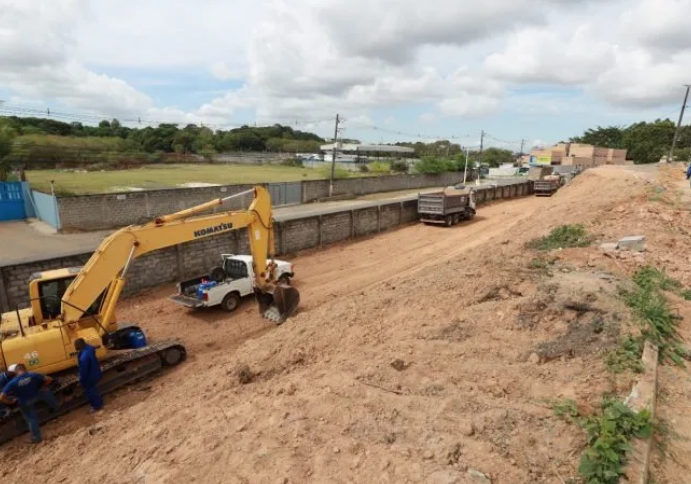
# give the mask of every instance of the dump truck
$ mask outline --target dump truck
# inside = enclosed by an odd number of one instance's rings
[[[560,175],[557,174],[553,175],[549,175],[545,176],[538,180],[534,181],[534,190],[535,196],[550,197],[559,190],[562,184],[562,180]]]
[[[421,222],[428,224],[439,224],[448,227],[458,224],[461,220],[470,220],[476,215],[476,193],[472,188],[464,186],[457,186],[455,187],[449,187],[439,192],[420,194],[418,198],[418,212]]]

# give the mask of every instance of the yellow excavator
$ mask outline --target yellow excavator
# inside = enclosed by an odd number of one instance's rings
[[[116,231],[102,242],[84,267],[46,271],[32,275],[29,285],[30,307],[3,314],[0,321],[0,370],[5,371],[11,364],[22,363],[31,371],[53,375],[56,379],[54,390],[62,400],[60,415],[85,402],[78,382],[74,341],[81,338],[95,347],[104,375],[99,387],[105,393],[166,367],[175,366],[186,358],[186,349],[180,340],[161,341],[147,344],[143,331],[135,325],[117,323],[115,308],[125,284],[127,271],[134,259],[152,251],[242,228],[248,228],[255,277],[254,289],[260,310],[267,319],[279,324],[294,313],[299,303],[299,293],[289,285],[276,282],[275,276],[273,224],[270,195],[264,187],[258,186],[251,190],[158,218],[147,224],[130,226]],[[0,422],[0,444],[26,431],[25,423],[16,411]],[[220,205],[232,198],[243,196],[254,193],[254,200],[247,210],[225,212],[203,216],[198,215]],[[55,417],[47,408],[38,407],[38,412],[42,421]]]

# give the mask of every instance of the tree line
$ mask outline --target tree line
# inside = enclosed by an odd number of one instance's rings
[[[603,147],[628,150],[628,158],[639,164],[643,164],[659,162],[662,157],[669,154],[677,124],[668,119],[663,120],[658,119],[652,122],[640,122],[625,126],[616,126],[600,127],[586,130],[582,135],[571,138],[570,142],[589,144]],[[691,125],[681,127],[675,155],[676,160],[681,161],[691,160]]]
[[[29,168],[51,168],[57,166],[81,166],[85,163],[119,163],[124,165],[157,162],[164,154],[193,155],[209,158],[215,153],[228,152],[263,152],[316,153],[324,140],[316,134],[302,131],[278,124],[266,127],[244,127],[228,130],[216,130],[191,124],[181,128],[174,124],[163,123],[155,127],[133,128],[122,125],[117,119],[101,121],[96,127],[77,122],[67,123],[51,119],[11,117],[0,117],[0,146],[5,146],[3,157],[9,159],[11,163]]]

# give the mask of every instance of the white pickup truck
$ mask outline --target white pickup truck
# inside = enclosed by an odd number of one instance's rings
[[[237,309],[243,297],[254,293],[254,275],[251,256],[247,255],[222,254],[223,262],[221,267],[214,268],[209,276],[199,277],[178,283],[178,293],[169,297],[173,302],[186,307],[195,309],[203,307],[211,307],[220,305],[224,309],[231,312]],[[278,260],[274,260],[277,266],[276,271],[277,281],[288,284],[294,275],[292,263]]]

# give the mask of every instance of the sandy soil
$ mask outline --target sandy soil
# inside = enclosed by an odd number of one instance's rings
[[[681,201],[660,200],[656,187],[678,188],[676,175],[602,167],[585,173],[551,199],[529,198],[483,207],[474,222],[449,229],[413,225],[375,238],[296,257],[297,283],[303,302],[300,314],[276,329],[262,320],[249,300],[232,316],[219,311],[187,312],[164,300],[173,287],[160,288],[121,302],[120,319],[138,321],[153,339],[180,336],[188,346],[190,361],[164,375],[109,396],[105,413],[93,417],[82,410],[45,426],[46,443],[32,448],[21,438],[0,448],[2,482],[167,483],[352,483],[478,483],[485,476],[496,484],[564,482],[577,477],[577,463],[585,438],[581,431],[555,416],[549,404],[556,399],[573,398],[586,410],[597,405],[605,391],[628,392],[631,378],[614,378],[604,369],[600,353],[615,344],[619,332],[632,323],[616,294],[620,283],[644,262],[668,267],[670,274],[691,287],[691,261],[687,253],[691,219]],[[648,251],[643,255],[602,253],[596,245],[541,255],[525,248],[526,242],[563,223],[583,223],[600,242],[641,233],[648,237]],[[530,264],[538,256],[554,260],[550,274]],[[673,478],[687,475],[672,467],[664,471]]]

